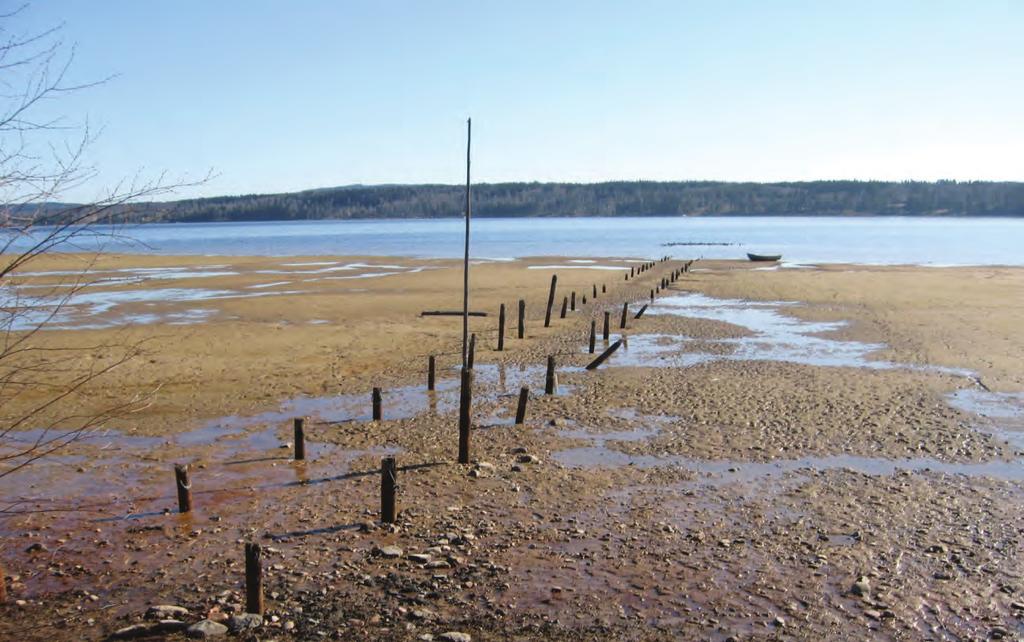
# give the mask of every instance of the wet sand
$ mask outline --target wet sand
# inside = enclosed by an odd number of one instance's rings
[[[669,261],[627,283],[627,259],[596,259],[590,264],[549,257],[473,265],[473,308],[491,316],[471,319],[478,339],[473,466],[455,465],[459,318],[417,316],[423,310],[460,308],[461,275],[456,262],[358,257],[106,257],[93,269],[95,299],[62,322],[72,329],[39,333],[43,346],[144,343],[144,354],[70,402],[94,411],[130,393],[151,395],[150,404],[19,476],[0,481],[8,512],[2,524],[10,603],[0,608],[1,639],[97,639],[142,619],[148,604],[179,604],[191,612],[185,620],[219,619],[241,608],[242,542],[255,538],[267,548],[268,620],[258,638],[413,640],[459,630],[476,639],[963,639],[1021,635],[1024,612],[1024,564],[1019,559],[1024,529],[1024,340],[1024,269],[830,266],[766,271],[748,263],[699,262],[622,332],[618,322],[623,300],[635,311],[679,261]],[[376,524],[380,457],[394,454],[400,467],[399,525]],[[586,372],[589,323],[611,312],[611,341],[626,333],[629,345],[596,371]],[[44,287],[67,278],[83,257],[48,257],[23,284]],[[175,515],[172,463],[191,462],[196,510]],[[291,462],[291,416],[308,415],[308,462]],[[552,353],[559,363],[559,395],[542,396],[545,358]],[[552,328],[542,328],[550,274],[558,273],[559,296]],[[525,427],[512,426],[516,394],[524,384],[532,390]],[[506,351],[495,352],[498,304],[508,307]],[[371,387],[384,389],[384,422],[369,421]],[[424,391],[427,355],[438,355],[438,392]],[[515,339],[516,300],[527,300],[527,339]],[[579,310],[557,319],[562,295],[577,291]],[[401,546],[402,557],[383,557],[379,548]]]

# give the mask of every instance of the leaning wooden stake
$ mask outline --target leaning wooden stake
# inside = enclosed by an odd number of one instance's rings
[[[387,457],[382,459],[381,466],[381,522],[386,523],[394,523],[396,520],[396,500],[395,495],[397,487],[397,469],[395,457]]]
[[[554,395],[557,388],[557,377],[555,369],[555,361],[554,356],[549,355],[547,359],[547,368],[545,384],[545,395]]]
[[[381,388],[377,387],[373,387],[371,398],[372,400],[372,421],[382,421],[382,395]]]
[[[589,351],[592,355],[595,351],[596,343],[596,319],[592,319],[591,322],[589,340]]]
[[[525,300],[520,299],[518,303],[518,338],[522,340],[525,336]]]
[[[186,513],[192,510],[192,503],[191,484],[189,480],[188,465],[180,465],[175,465],[174,471],[175,473],[179,511],[181,513]]]
[[[648,304],[644,304],[637,313],[634,318],[636,319],[640,319],[648,307]]]
[[[589,364],[586,367],[587,370],[591,370],[595,369],[599,366],[613,353],[622,345],[623,341],[620,339],[613,343],[600,355]]]
[[[458,462],[462,464],[469,464],[471,414],[473,371],[464,367],[461,371],[461,385],[459,415],[459,445]]]
[[[546,310],[544,327],[550,327],[551,317],[551,313],[554,302],[557,280],[557,275],[552,275],[552,276],[549,294]]]
[[[499,310],[499,320],[498,341],[497,350],[502,352],[504,348],[505,326],[505,304],[501,303]]]
[[[625,329],[626,327],[628,311],[628,302],[624,302],[623,306],[620,323],[620,329]]]
[[[436,380],[436,359],[434,355],[430,355],[428,359],[427,388],[429,392],[435,390]]]
[[[263,615],[264,611],[262,557],[262,549],[260,544],[255,542],[247,542],[245,546],[245,574],[246,596],[246,612],[252,614]]]
[[[297,417],[293,419],[294,439],[294,459],[297,461],[301,461],[305,459],[304,417]]]
[[[522,387],[520,391],[516,414],[515,425],[521,425],[524,423],[527,403],[529,395],[529,387]]]

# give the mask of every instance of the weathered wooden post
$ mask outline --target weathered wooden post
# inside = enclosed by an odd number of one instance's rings
[[[470,335],[468,350],[467,362],[467,366],[471,371],[474,367],[475,359],[475,343],[476,345],[475,333]]]
[[[591,322],[589,340],[589,351],[592,355],[595,351],[596,341],[596,319],[592,319]]]
[[[603,333],[603,340],[609,340],[610,334],[610,314],[609,310],[604,312]]]
[[[301,461],[305,459],[304,417],[297,417],[293,419],[294,439],[294,459],[297,461]]]
[[[505,325],[505,304],[501,303],[499,310],[499,321],[498,340],[497,351],[503,351],[504,347]]]
[[[566,317],[568,302],[568,297],[564,297],[562,305],[560,314],[560,318],[564,319]]]
[[[595,369],[599,366],[613,353],[623,344],[623,340],[621,339],[613,343],[600,355],[589,364],[586,367],[587,370],[591,370]]]
[[[620,329],[624,329],[626,328],[628,309],[628,302],[624,302],[622,311],[621,316],[620,325]]]
[[[518,303],[518,338],[522,340],[525,336],[525,300],[520,299]]]
[[[397,486],[397,472],[396,459],[393,457],[387,457],[382,459],[381,466],[381,522],[390,524],[396,522],[396,499],[395,495]]]
[[[572,290],[571,294],[570,303],[570,310],[572,311],[576,311],[576,292]]]
[[[174,467],[179,508],[179,513],[187,513],[191,511],[192,507],[192,503],[191,484],[189,480],[188,464],[179,464]]]
[[[459,447],[458,462],[462,464],[468,464],[470,460],[469,452],[470,448],[471,409],[472,397],[473,371],[465,367],[461,370],[461,383],[459,425]]]
[[[434,355],[430,355],[428,359],[427,388],[428,391],[434,391],[436,383],[436,359]]]
[[[650,292],[650,300],[653,302],[655,298],[655,291],[652,289]]]
[[[554,356],[549,355],[547,359],[547,367],[545,385],[545,395],[554,395],[557,388],[557,377],[555,369],[555,361]]]
[[[555,290],[556,292],[557,275],[552,275],[552,277],[546,310],[544,327],[550,327],[551,315],[552,308],[554,304]]]
[[[592,284],[592,299],[596,300],[597,298],[597,291],[596,284]]]
[[[246,596],[246,613],[263,615],[264,610],[262,559],[262,549],[260,544],[255,542],[246,542],[245,547],[245,574]]]
[[[635,276],[635,268],[633,267],[631,267],[630,272],[630,276],[631,278]]]
[[[604,284],[602,284],[602,288],[601,290],[602,294],[606,293],[606,285]]]
[[[529,395],[529,388],[524,386],[520,391],[517,408],[515,422],[516,425],[521,425],[524,423],[527,403]]]
[[[640,319],[648,307],[648,304],[644,304],[637,313],[634,318],[636,319]]]
[[[371,394],[372,406],[372,421],[382,421],[382,397],[381,388],[377,387],[374,387]]]
[[[582,296],[581,305],[585,306],[587,303],[587,297],[584,293]]]

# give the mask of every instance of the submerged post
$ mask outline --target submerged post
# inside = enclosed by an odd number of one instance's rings
[[[504,347],[505,325],[505,304],[501,303],[499,310],[499,321],[498,338],[497,351],[503,351]]]
[[[545,385],[545,395],[554,395],[557,388],[557,377],[555,369],[555,361],[554,356],[549,355],[547,359],[547,367]]]
[[[550,327],[551,313],[553,307],[557,281],[557,275],[552,275],[551,283],[549,293],[546,310],[544,327]]]
[[[381,467],[381,522],[386,523],[394,523],[396,520],[396,500],[395,496],[397,485],[397,481],[396,477],[397,473],[396,459],[393,457],[382,458]]]
[[[382,421],[382,395],[381,388],[377,387],[373,387],[371,398],[372,402],[372,421]]]
[[[434,355],[430,355],[428,358],[427,389],[429,391],[434,391],[436,383],[436,359]]]
[[[304,417],[297,417],[293,419],[294,441],[294,459],[297,461],[301,461],[305,459]]]
[[[589,340],[589,351],[592,355],[595,351],[596,341],[596,319],[592,319],[591,322]]]
[[[469,464],[471,415],[473,371],[463,366],[461,372],[460,410],[459,415],[459,445],[458,462],[462,464]]]
[[[191,511],[192,505],[191,484],[189,480],[188,464],[179,464],[174,467],[179,508],[179,513],[187,513]]]
[[[524,423],[527,403],[529,395],[529,388],[524,386],[520,391],[517,408],[515,422],[516,425],[521,425]]]
[[[525,336],[525,300],[520,299],[518,303],[518,338],[522,340]]]
[[[246,596],[246,612],[263,616],[264,611],[262,557],[262,549],[260,544],[255,542],[247,542],[245,546],[245,574]]]

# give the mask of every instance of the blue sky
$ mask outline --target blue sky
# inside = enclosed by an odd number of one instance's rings
[[[76,44],[75,80],[118,76],[103,85],[64,98],[47,108],[103,127],[89,154],[100,175],[68,196],[82,199],[126,176],[167,171],[173,176],[198,176],[213,168],[217,178],[181,196],[287,191],[357,183],[459,182],[463,174],[464,120],[474,118],[474,178],[479,181],[648,179],[807,180],[826,178],[1024,180],[1024,1],[773,2],[521,2],[187,1],[167,2],[46,0],[30,6],[9,28],[25,32],[64,22],[63,39]]]

